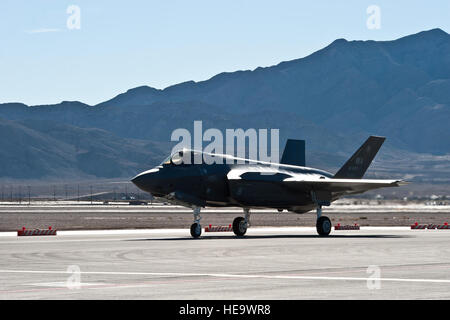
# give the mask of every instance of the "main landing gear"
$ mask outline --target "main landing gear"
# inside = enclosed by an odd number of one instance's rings
[[[317,212],[316,230],[320,236],[328,236],[330,233],[332,228],[332,224],[329,218],[325,216],[322,216],[322,205],[330,206],[331,194],[328,192],[321,191],[317,191],[311,190],[311,199],[317,206],[316,212]]]
[[[244,208],[245,217],[239,217],[235,218],[232,225],[233,231],[234,232],[236,236],[242,236],[246,234],[247,229],[250,225],[250,211],[248,208]]]
[[[193,238],[197,238],[200,237],[202,230],[202,228],[200,224],[201,217],[200,214],[201,208],[199,207],[194,207],[193,209],[194,219],[194,223],[192,224],[190,229],[191,235]]]
[[[317,216],[316,229],[319,235],[322,236],[328,236],[330,233],[332,228],[332,224],[329,218],[325,216],[321,216],[322,208],[320,204],[317,208]]]

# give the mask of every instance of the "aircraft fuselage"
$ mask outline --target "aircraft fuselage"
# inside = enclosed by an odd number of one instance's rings
[[[281,183],[285,177],[304,175],[309,178],[333,178],[331,173],[318,169],[278,164],[274,165],[258,161],[253,161],[249,163],[238,163],[237,158],[234,163],[194,164],[178,164],[166,163],[158,166],[135,177],[133,181],[139,188],[150,193],[156,197],[160,197],[179,204],[217,207],[234,206],[250,208],[266,208],[285,209],[300,212],[305,212],[314,208],[315,204],[311,196],[310,188],[304,190],[292,189]],[[238,181],[227,178],[232,170],[239,173],[248,179]]]

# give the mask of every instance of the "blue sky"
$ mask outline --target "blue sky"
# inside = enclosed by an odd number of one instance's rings
[[[98,103],[136,86],[147,85],[157,88],[162,88],[188,80],[202,81],[224,71],[251,70],[259,66],[269,66],[284,61],[303,57],[327,45],[338,37],[353,40],[389,40],[432,28],[440,28],[450,34],[450,1],[389,0],[303,1],[229,0],[225,1],[205,0],[116,1],[90,0],[1,0],[0,5],[0,102],[21,102],[33,105],[58,103],[64,100],[77,100],[91,104]],[[369,16],[366,11],[370,5],[376,5],[381,9],[380,29],[368,29],[366,23]],[[66,23],[69,16],[67,9],[71,4],[80,7],[80,29],[68,29]]]

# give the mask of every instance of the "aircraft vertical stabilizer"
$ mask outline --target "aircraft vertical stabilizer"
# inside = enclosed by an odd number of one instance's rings
[[[305,166],[305,140],[300,140],[288,139],[280,162],[281,164],[285,164],[299,166]]]
[[[385,140],[385,137],[370,136],[366,141],[352,156],[342,167],[334,176],[334,178],[347,179],[361,179],[367,170],[378,151]]]

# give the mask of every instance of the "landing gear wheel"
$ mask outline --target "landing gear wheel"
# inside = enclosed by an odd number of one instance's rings
[[[200,237],[202,230],[201,225],[199,223],[195,223],[191,225],[190,231],[191,235],[193,238],[197,238]]]
[[[247,229],[247,223],[246,223],[244,218],[242,217],[238,217],[234,219],[233,224],[233,232],[238,236],[242,236],[246,233]]]
[[[332,224],[329,218],[325,216],[321,216],[317,221],[316,226],[317,231],[320,236],[328,236],[331,231],[332,227]]]

